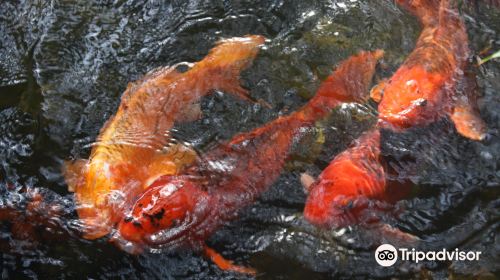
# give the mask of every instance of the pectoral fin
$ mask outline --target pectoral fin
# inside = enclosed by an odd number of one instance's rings
[[[251,97],[249,91],[241,86],[241,82],[239,78],[239,72],[219,82],[219,87],[218,85],[217,90],[223,91],[225,93],[230,94],[234,96],[247,102],[261,105],[262,107],[271,108],[273,107],[270,104],[264,100],[260,99],[255,99]]]
[[[480,116],[477,104],[478,88],[474,73],[467,72],[464,77],[457,90],[454,99],[454,106],[450,116],[451,120],[453,121],[458,132],[465,137],[475,140],[483,140],[486,136],[487,126]]]
[[[300,177],[300,181],[306,193],[309,193],[313,184],[316,180],[314,177],[307,173],[302,173]]]
[[[377,85],[372,88],[370,92],[370,96],[374,101],[378,103],[382,100],[383,94],[385,88],[387,83],[387,79],[383,79],[385,80],[380,81]]]
[[[235,74],[235,75],[227,79],[221,81],[218,86],[217,89],[229,94],[231,94],[239,98],[248,102],[254,103],[255,101],[250,97],[249,92],[248,90],[241,87],[240,83],[240,79],[239,79],[237,74]]]
[[[385,223],[380,222],[380,223],[372,228],[373,232],[374,239],[379,238],[379,243],[386,243],[403,246],[414,246],[418,244],[421,240],[418,236],[405,232],[397,228]]]
[[[88,160],[82,159],[76,159],[78,160],[70,161],[65,161],[63,167],[63,174],[66,182],[68,186],[68,191],[70,192],[74,192],[78,184],[80,184],[84,178],[83,179],[86,169],[86,165],[88,162]]]
[[[199,103],[192,103],[194,104],[190,104],[183,109],[179,117],[179,122],[192,122],[200,119],[202,116],[201,104]]]
[[[256,271],[252,268],[242,266],[234,265],[232,261],[226,259],[221,255],[214,250],[205,245],[204,248],[204,255],[209,258],[221,269],[225,271],[230,270],[228,271],[233,271],[239,273],[248,274],[254,276],[256,275]]]
[[[483,140],[486,136],[487,127],[485,123],[481,118],[477,110],[470,105],[458,102],[455,106],[453,111],[451,115],[451,118],[458,132],[465,137],[470,139],[479,141]]]

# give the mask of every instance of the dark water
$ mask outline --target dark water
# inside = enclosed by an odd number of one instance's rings
[[[340,61],[362,49],[385,49],[386,55],[376,79],[390,76],[413,48],[420,29],[415,19],[395,6],[391,0],[352,1],[204,1],[200,0],[186,1],[49,1],[34,0],[30,1],[1,1],[0,8],[0,206],[22,206],[26,199],[22,190],[25,186],[41,188],[47,198],[62,204],[66,213],[49,232],[40,228],[36,242],[15,239],[7,222],[0,225],[1,274],[2,278],[74,278],[231,279],[245,276],[221,271],[212,263],[189,251],[166,254],[127,255],[105,240],[89,241],[80,238],[71,227],[76,218],[72,198],[60,173],[62,161],[69,158],[86,158],[101,126],[116,110],[126,85],[156,67],[201,59],[219,38],[261,33],[271,40],[250,69],[243,74],[244,83],[253,97],[270,103],[272,109],[239,101],[227,95],[217,94],[204,99],[202,105],[204,116],[201,120],[176,127],[176,137],[193,144],[201,152],[241,131],[247,131],[298,108],[312,96],[320,83]],[[226,257],[258,269],[260,279],[329,279],[333,277],[468,278],[479,275],[485,279],[493,279],[500,274],[500,241],[498,236],[500,221],[500,63],[497,59],[475,68],[481,90],[480,110],[489,127],[489,137],[484,142],[472,142],[457,135],[449,122],[444,120],[424,129],[415,129],[403,134],[385,133],[383,150],[403,177],[410,179],[413,185],[411,195],[395,204],[394,209],[381,215],[384,222],[425,240],[417,246],[427,250],[444,248],[482,251],[481,259],[475,262],[401,263],[387,269],[378,266],[373,259],[374,244],[369,231],[355,226],[335,231],[320,231],[304,222],[301,213],[306,199],[298,178],[304,170],[316,175],[337,154],[376,120],[375,104],[345,106],[336,110],[311,133],[297,149],[278,182],[252,206],[242,211],[239,219],[221,229],[207,242]],[[473,51],[477,53],[487,48],[500,50],[500,10],[478,5],[463,8]]]

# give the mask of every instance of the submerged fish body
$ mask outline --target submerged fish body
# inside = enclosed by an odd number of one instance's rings
[[[109,119],[102,129],[88,160],[80,160],[66,164],[65,175],[68,185],[75,193],[78,215],[84,225],[85,237],[91,239],[100,237],[109,233],[111,229],[121,218],[123,210],[153,181],[161,175],[178,173],[184,166],[194,161],[196,154],[192,150],[181,145],[172,144],[169,131],[176,122],[186,121],[199,115],[199,100],[214,90],[220,90],[247,99],[247,91],[239,86],[239,75],[242,70],[248,67],[255,57],[264,41],[264,37],[255,35],[241,38],[234,38],[220,41],[203,60],[193,64],[183,73],[177,71],[176,66],[168,67],[152,72],[139,81],[130,84],[123,95],[117,113]]]
[[[121,221],[118,228],[121,239],[141,246],[160,247],[185,244],[195,247],[203,244],[205,239],[219,227],[236,216],[238,210],[250,204],[276,180],[280,174],[295,138],[300,136],[304,128],[313,126],[315,121],[325,116],[335,107],[343,102],[360,102],[367,99],[367,93],[377,61],[382,55],[382,50],[373,52],[363,52],[343,62],[338,68],[322,85],[315,96],[303,107],[290,115],[281,117],[255,130],[237,135],[230,141],[219,146],[208,152],[204,158],[188,169],[190,174],[197,174],[193,176],[174,176],[162,178],[163,182],[158,181],[145,191],[133,206],[129,215]]]
[[[378,86],[373,97],[380,102],[378,108],[381,125],[395,130],[399,130],[415,126],[422,126],[427,125],[447,115],[451,117],[459,133],[474,140],[480,140],[485,137],[486,127],[479,115],[476,103],[475,80],[467,74],[470,51],[468,45],[468,39],[464,23],[457,10],[449,0],[397,0],[399,4],[417,16],[422,24],[423,29],[415,48],[403,64],[390,79]]]

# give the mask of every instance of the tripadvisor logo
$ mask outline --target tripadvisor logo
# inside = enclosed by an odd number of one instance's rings
[[[379,265],[386,267],[388,267],[394,265],[398,258],[398,256],[397,251],[395,247],[389,244],[382,244],[376,249],[375,254],[375,259]]]
[[[444,249],[437,251],[417,251],[416,249],[400,248],[398,250],[393,246],[389,244],[382,244],[376,249],[374,257],[377,263],[382,266],[387,267],[394,265],[399,258],[403,261],[411,261],[417,263],[421,261],[478,261],[482,252],[476,251],[461,251],[457,249],[450,251]]]

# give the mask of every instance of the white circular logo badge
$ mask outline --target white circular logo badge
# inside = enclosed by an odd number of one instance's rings
[[[375,254],[375,259],[379,265],[386,267],[387,267],[391,266],[395,264],[398,258],[397,251],[395,247],[389,244],[382,244],[376,249]]]

